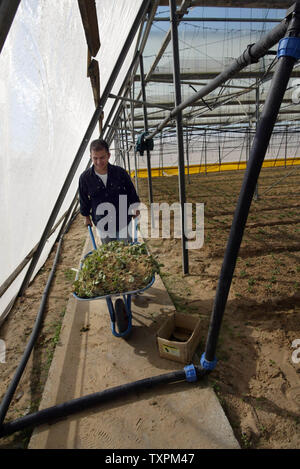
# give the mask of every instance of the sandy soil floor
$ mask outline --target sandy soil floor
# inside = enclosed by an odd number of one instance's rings
[[[291,169],[267,169],[262,172],[258,186],[259,200],[253,202],[245,231],[223,320],[217,350],[218,365],[209,378],[216,392],[239,441],[243,448],[300,448],[300,363],[294,363],[292,359],[293,351],[299,361],[300,355],[292,346],[293,341],[300,338],[300,200],[299,195],[300,167]],[[208,328],[219,276],[236,202],[239,194],[243,172],[192,175],[186,179],[187,202],[203,202],[205,206],[205,238],[203,247],[198,250],[189,250],[189,275],[182,275],[181,239],[153,239],[148,241],[152,253],[162,262],[161,275],[178,311],[194,314],[198,313],[203,322],[203,336],[199,356],[205,348]],[[178,202],[178,177],[165,178],[153,178],[153,192],[155,202]],[[147,183],[144,179],[139,185],[144,202],[148,199]]]
[[[299,168],[263,170],[259,183],[260,200],[253,202],[238,260],[219,338],[217,351],[218,365],[208,379],[216,392],[238,440],[243,448],[300,448],[300,363],[292,362],[292,342],[300,337],[300,213]],[[241,184],[243,172],[191,176],[186,185],[188,202],[205,202],[205,240],[202,249],[189,251],[189,275],[182,275],[181,254],[181,241],[177,239],[159,239],[147,240],[151,251],[161,264],[161,275],[178,311],[200,315],[203,326],[202,339],[194,360],[195,364],[204,349],[215,292],[234,210]],[[6,421],[37,411],[55,347],[59,342],[60,326],[72,287],[74,273],[71,269],[78,265],[87,232],[78,216],[64,239],[60,260],[47,305],[42,331],[7,414]],[[1,364],[0,400],[2,398],[21,358],[33,326],[55,253],[56,247],[23,298],[19,298],[0,331],[0,336],[7,344],[6,364]],[[178,200],[178,177],[153,178],[154,201],[174,202]],[[0,448],[26,448],[31,432],[25,431],[0,440]],[[139,180],[142,201],[147,202],[147,180]]]

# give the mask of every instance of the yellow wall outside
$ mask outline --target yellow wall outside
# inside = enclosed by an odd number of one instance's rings
[[[205,165],[190,165],[189,170],[189,174],[196,174],[208,172],[232,171],[235,170],[244,170],[246,167],[246,162],[228,162],[230,163],[212,164],[207,164],[205,169]],[[286,160],[282,158],[283,159],[279,159],[267,160],[263,162],[263,168],[272,167],[288,166],[300,164],[300,158],[287,158]],[[178,166],[167,166],[162,169],[156,168],[152,168],[151,171],[152,177],[178,175]],[[138,169],[138,177],[142,178],[146,178],[148,175],[146,167],[145,169]],[[185,174],[188,174],[188,169],[185,165]],[[134,171],[131,171],[131,178],[135,175]]]

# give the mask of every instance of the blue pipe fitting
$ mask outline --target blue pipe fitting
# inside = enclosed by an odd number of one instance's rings
[[[201,357],[200,363],[202,367],[203,368],[207,370],[212,370],[216,367],[217,363],[217,359],[216,358],[212,361],[209,361],[205,359],[205,353],[203,353]]]
[[[195,366],[191,364],[184,367],[184,369],[186,376],[186,380],[189,382],[193,382],[197,381],[197,375]]]
[[[285,37],[285,38],[280,39],[277,53],[277,58],[279,58],[285,56],[289,56],[294,58],[299,61],[300,57],[300,37]]]

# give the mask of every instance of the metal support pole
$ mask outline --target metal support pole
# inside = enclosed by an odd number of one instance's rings
[[[247,139],[246,140],[246,166],[247,166],[249,158],[249,154],[250,150],[249,145],[250,141],[249,136],[250,129],[249,128],[249,124],[248,127],[246,130]]]
[[[122,123],[120,119],[119,121],[119,130],[117,131],[119,136],[120,144],[120,156],[123,162],[123,166],[125,170],[127,170],[126,165],[125,152],[124,143],[123,132]]]
[[[121,164],[120,155],[119,146],[118,137],[118,133],[116,130],[113,137],[115,153],[115,164],[120,166]]]
[[[124,166],[124,169],[127,170],[126,164],[125,151],[124,139],[123,124],[120,116],[119,121],[119,129],[121,145],[121,149],[120,151],[121,153]]]
[[[159,176],[163,176],[163,146],[162,135],[162,131],[160,134],[159,155]]]
[[[128,170],[129,176],[131,173],[130,161],[129,154],[129,150],[128,139],[127,130],[126,121],[125,106],[123,109],[124,126],[125,136],[126,151],[127,157]]]
[[[119,101],[118,99],[115,99],[108,116],[102,129],[102,131],[99,138],[103,138],[105,135],[105,140],[110,144],[113,139],[112,135],[110,135],[114,132],[107,132],[108,127],[111,122],[113,115],[114,117],[112,124],[113,126],[115,122],[117,119],[118,114],[119,116],[119,111],[115,112]],[[132,61],[118,93],[118,97],[119,96],[123,95],[121,94],[126,91],[126,87],[130,78],[131,75],[137,63],[139,56],[139,52],[137,52],[134,57]]]
[[[288,130],[288,126],[286,126],[286,130],[284,131],[286,131],[285,140],[285,167],[286,169],[287,161],[287,147],[288,141],[287,143]]]
[[[151,171],[151,168],[150,151],[148,150],[146,151],[147,157],[147,161],[148,183],[148,192],[150,208],[153,201],[152,177]],[[145,87],[144,74],[143,57],[141,53],[140,58],[140,68],[141,80],[142,98],[145,103],[146,101],[146,94]],[[144,127],[144,131],[148,133],[148,127],[147,108],[145,104],[143,104]],[[152,214],[152,209],[151,212]]]
[[[198,175],[201,171],[202,167],[203,154],[204,150],[204,136],[206,132],[206,130],[204,130],[202,137],[201,154],[200,161],[199,159],[199,164]]]
[[[178,149],[178,166],[179,188],[179,196],[181,207],[181,226],[183,273],[188,274],[189,272],[187,242],[185,231],[185,203],[186,201],[185,184],[184,149],[182,119],[182,113],[180,110],[176,116],[177,141]],[[176,13],[176,0],[169,0],[171,24],[171,36],[173,55],[173,75],[175,91],[175,106],[179,106],[181,102],[180,67],[177,24],[178,20]]]
[[[206,131],[205,129],[204,136],[204,151],[205,167],[205,175],[207,175],[207,144]]]
[[[204,17],[183,17],[185,18],[180,18],[179,21],[190,22],[227,22],[250,23],[277,23],[281,21],[278,19],[272,18],[269,19],[265,18],[232,18]],[[165,17],[161,17],[157,16],[153,18],[155,22],[169,22],[171,18]],[[217,3],[216,1],[216,5],[217,7]]]
[[[218,152],[219,168],[219,173],[221,170],[221,154],[220,141],[218,144]]]
[[[78,168],[94,130],[98,122],[109,95],[112,89],[135,36],[142,19],[148,8],[151,0],[143,0],[129,33],[116,62],[112,72],[95,111],[74,160],[49,218],[37,248],[19,291],[19,296],[22,296],[29,283],[44,247],[49,233],[54,223]]]
[[[256,115],[256,126],[255,128],[257,129],[259,118],[259,80],[256,78]],[[254,196],[254,200],[257,201],[259,199],[258,190],[258,181],[255,188]]]
[[[278,114],[296,59],[289,56],[285,55],[279,58],[276,70],[273,77],[269,93],[257,127],[251,150],[250,158],[248,163],[236,208],[222,266],[212,313],[207,339],[205,352],[202,357],[202,366],[210,367],[210,363],[214,363],[219,332],[224,312],[241,243],[255,188],[272,133]],[[299,36],[300,32],[300,3],[299,1],[293,6],[294,10],[291,14],[291,19],[288,25],[287,36]]]
[[[189,143],[188,136],[189,138],[188,131],[188,126],[186,126],[186,151],[187,167],[187,172],[188,178],[187,176],[188,182],[189,184],[190,182],[190,177],[189,160]]]
[[[133,102],[130,103],[131,110],[131,114],[132,132],[132,136],[133,146],[134,156],[135,176],[135,186],[137,194],[139,195],[138,180],[138,171],[137,156],[135,146],[135,140],[134,121],[134,111]],[[131,96],[133,100],[134,98],[134,80],[132,86],[132,90],[131,92],[131,86],[129,90],[130,94],[130,98]]]

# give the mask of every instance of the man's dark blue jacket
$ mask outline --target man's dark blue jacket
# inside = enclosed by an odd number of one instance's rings
[[[134,186],[127,172],[121,167],[108,163],[108,173],[106,188],[100,177],[99,178],[96,174],[93,166],[82,173],[79,179],[79,190],[80,212],[83,216],[87,216],[91,215],[95,225],[105,214],[101,216],[95,214],[99,204],[106,202],[112,203],[116,210],[116,227],[117,231],[123,227],[119,227],[119,195],[127,195],[127,214],[128,212],[128,208],[131,204],[140,202]],[[129,223],[132,217],[127,215],[127,224]]]

